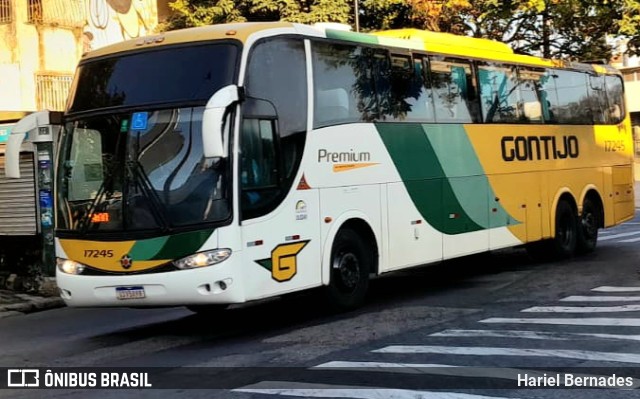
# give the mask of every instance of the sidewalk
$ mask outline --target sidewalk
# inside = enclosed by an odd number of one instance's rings
[[[0,290],[0,319],[7,317],[49,309],[65,306],[61,298],[56,296],[50,297],[41,296],[8,290]]]

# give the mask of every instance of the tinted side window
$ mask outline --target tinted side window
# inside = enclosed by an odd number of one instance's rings
[[[312,42],[312,60],[314,80],[314,128],[342,123],[365,121],[370,121],[372,116],[377,114],[377,104],[372,74],[371,54],[361,47],[323,42]]]
[[[543,119],[543,113],[540,96],[540,81],[544,73],[544,69],[528,68],[518,68],[518,84],[521,103],[518,105],[519,119],[520,123],[542,123]]]
[[[246,100],[242,105],[242,121],[240,127],[240,147],[241,199],[242,219],[248,219],[263,215],[275,209],[289,191],[299,167],[306,137],[307,119],[307,85],[306,62],[303,40],[280,37],[259,42],[250,55],[245,86],[247,95]]]
[[[594,124],[604,124],[609,123],[607,114],[608,112],[609,106],[608,102],[604,76],[600,75],[588,75],[589,86],[588,87],[589,97],[588,104],[592,114],[592,120]]]
[[[582,72],[549,69],[543,80],[543,89],[547,93],[546,98],[551,112],[555,121],[561,124],[592,124],[591,112],[588,106],[587,78],[587,74]]]
[[[624,118],[626,113],[624,97],[624,89],[622,80],[619,76],[607,75],[605,78],[605,83],[607,95],[609,102],[608,117],[610,123],[616,124],[621,122]]]
[[[196,45],[185,47],[168,47],[92,61],[83,64],[79,67],[70,98],[69,112],[77,112],[106,107],[148,105],[152,104],[190,102],[205,102],[219,89],[234,82],[239,47],[231,43]]]
[[[433,93],[433,98],[435,106],[435,118],[437,122],[446,122],[469,123],[478,121],[477,108],[476,89],[471,66],[468,62],[451,58],[435,57],[430,57],[430,83]]]
[[[376,89],[378,96],[380,120],[385,121],[416,121],[420,122],[427,121],[433,121],[433,109],[431,101],[431,93],[427,94],[427,90],[424,85],[421,60],[414,62],[410,54],[393,54],[384,58],[386,62],[377,62],[376,65],[385,67],[376,70]]]
[[[517,87],[518,83],[516,71],[516,67],[504,66],[499,64],[487,63],[478,66],[478,70],[482,111],[483,115],[483,120],[488,123],[517,123],[519,120],[519,112],[518,108],[520,99]]]
[[[306,130],[307,112],[307,99],[306,64],[303,41],[285,38],[276,38],[260,43],[255,47],[250,56],[247,77],[245,84],[248,96],[270,101],[277,110],[279,132],[282,137]]]

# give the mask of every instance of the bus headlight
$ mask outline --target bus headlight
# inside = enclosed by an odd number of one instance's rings
[[[227,259],[231,255],[232,251],[229,249],[217,249],[214,250],[202,252],[188,256],[173,262],[174,265],[180,269],[188,269],[209,266],[219,263]]]
[[[78,275],[82,273],[85,269],[85,265],[75,261],[67,259],[57,258],[56,261],[58,269],[64,273]]]

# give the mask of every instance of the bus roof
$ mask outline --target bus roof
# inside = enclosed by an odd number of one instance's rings
[[[253,34],[270,30],[281,33],[296,33],[307,36],[323,37],[346,41],[370,44],[449,55],[546,67],[568,68],[608,73],[620,74],[618,70],[608,65],[586,64],[547,59],[527,55],[515,54],[507,44],[492,40],[409,28],[363,33],[348,31],[341,29],[333,29],[286,22],[246,22],[214,25],[176,30],[122,42],[101,48],[85,54],[83,60],[121,52],[132,51],[148,45],[164,45],[232,38],[244,42]]]

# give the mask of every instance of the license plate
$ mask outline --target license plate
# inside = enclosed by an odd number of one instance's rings
[[[145,292],[144,287],[140,286],[127,286],[125,287],[116,287],[116,295],[117,299],[125,300],[128,299],[138,299],[145,298]]]

